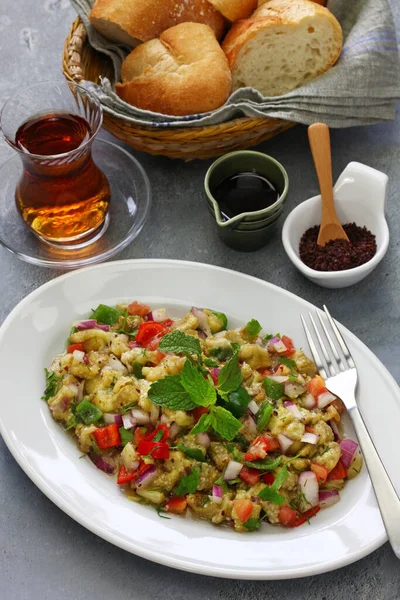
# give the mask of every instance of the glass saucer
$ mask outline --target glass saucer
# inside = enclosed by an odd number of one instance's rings
[[[148,215],[151,203],[150,183],[145,171],[138,161],[126,151],[115,144],[104,140],[96,139],[93,143],[92,151],[94,160],[107,177],[111,188],[111,199],[108,214],[101,228],[92,239],[71,246],[54,244],[42,240],[28,229],[16,208],[14,193],[23,167],[17,154],[0,166],[0,243],[19,258],[31,264],[60,269],[72,269],[105,261],[126,247],[141,231]]]

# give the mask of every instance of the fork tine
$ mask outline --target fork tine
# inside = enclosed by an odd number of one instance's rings
[[[317,327],[311,312],[309,312],[309,317],[312,324],[313,328],[321,349],[324,356],[325,362],[324,360],[325,371],[328,372],[332,377],[338,373],[338,369],[334,365],[328,353],[324,342]]]
[[[317,312],[318,317],[322,328],[334,355],[340,370],[343,371],[345,370],[342,359],[341,358],[334,343],[328,330],[324,322],[320,313],[321,312]]]
[[[334,333],[339,343],[344,356],[345,357],[350,368],[355,368],[355,364],[353,360],[349,350],[336,324],[330,314],[326,306],[323,305],[324,310],[327,317]]]
[[[318,370],[323,378],[327,380],[327,374],[323,363],[316,346],[303,316],[300,315],[303,326],[307,339],[313,358]]]

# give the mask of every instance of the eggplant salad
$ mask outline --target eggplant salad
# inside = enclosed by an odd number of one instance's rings
[[[116,478],[116,482],[131,500],[152,505],[162,517],[189,512],[194,516],[214,523],[231,525],[237,532],[252,532],[267,524],[294,527],[307,523],[322,509],[332,506],[340,500],[340,490],[361,470],[362,460],[357,443],[343,436],[341,421],[344,404],[328,391],[313,362],[285,335],[263,333],[259,322],[253,318],[241,328],[229,329],[225,314],[209,309],[192,308],[183,318],[171,319],[164,308],[154,309],[136,301],[112,307],[100,303],[87,320],[74,322],[68,338],[66,351],[56,356],[46,374],[46,388],[43,396],[53,416],[76,440],[82,456],[87,456],[97,468]]]

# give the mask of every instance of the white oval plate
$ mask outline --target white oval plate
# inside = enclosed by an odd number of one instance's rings
[[[174,516],[169,520],[160,518],[153,508],[130,502],[112,480],[94,467],[88,459],[79,460],[79,451],[70,438],[52,418],[45,402],[40,400],[44,386],[43,369],[63,347],[72,321],[85,316],[100,302],[111,304],[126,300],[139,299],[153,306],[166,306],[174,317],[194,305],[211,307],[227,314],[233,327],[254,317],[262,323],[265,331],[281,331],[294,338],[296,346],[307,346],[300,322],[300,313],[305,313],[313,306],[280,288],[240,273],[197,263],[160,260],[138,260],[114,262],[76,271],[49,282],[26,297],[9,315],[0,330],[0,363],[2,367],[2,389],[0,409],[0,430],[8,447],[19,464],[30,478],[55,504],[79,523],[111,543],[145,558],[169,566],[202,574],[243,579],[282,579],[318,574],[346,565],[368,554],[385,542],[386,536],[366,469],[345,487],[340,504],[319,513],[309,524],[293,530],[265,525],[258,533],[242,534],[201,521]],[[396,463],[398,454],[391,445],[398,439],[398,425],[400,421],[400,396],[398,386],[384,367],[354,335],[343,330],[360,373],[359,399],[361,408],[379,450],[399,492],[400,474]]]

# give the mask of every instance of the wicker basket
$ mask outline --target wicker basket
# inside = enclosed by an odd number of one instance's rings
[[[153,127],[139,127],[126,120],[123,116],[116,117],[104,112],[104,128],[122,141],[136,149],[155,155],[161,155],[188,160],[196,158],[204,159],[220,155],[230,151],[247,148],[268,139],[293,126],[293,122],[270,118],[239,118],[221,124],[203,127],[167,129],[163,130]],[[66,78],[77,83],[83,79],[98,83],[100,74],[109,78],[112,73],[112,65],[107,56],[94,50],[88,43],[85,28],[78,17],[74,22],[65,43],[62,64],[63,72]]]

